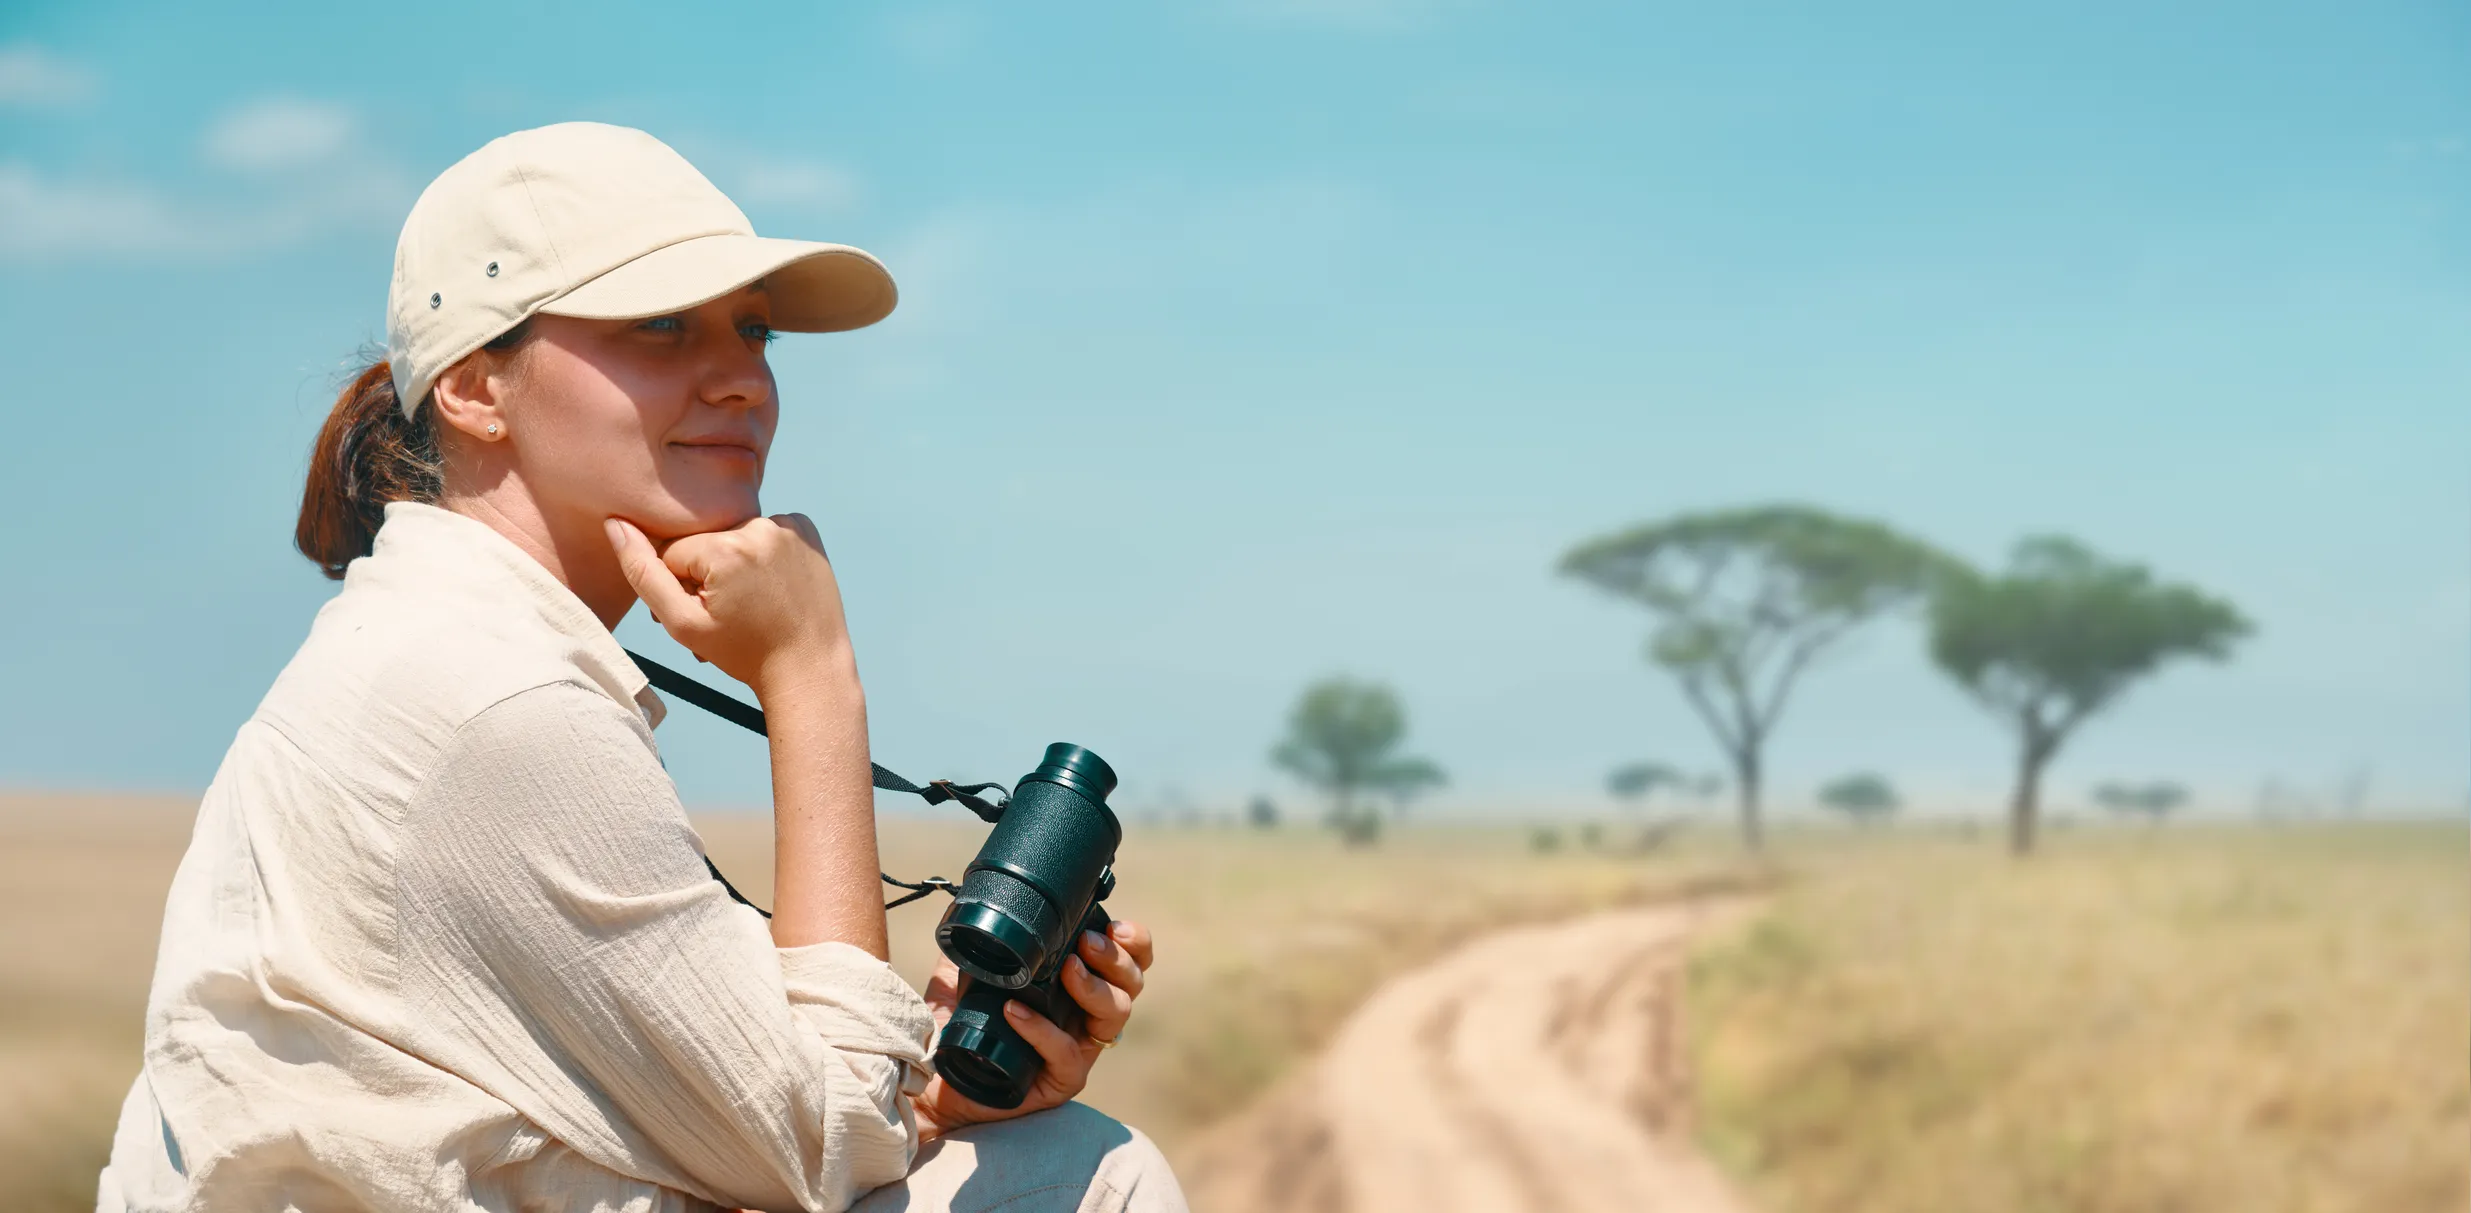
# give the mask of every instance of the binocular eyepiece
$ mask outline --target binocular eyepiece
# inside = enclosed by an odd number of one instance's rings
[[[1122,827],[1104,801],[1117,785],[1116,774],[1098,755],[1075,744],[1050,744],[1040,765],[1020,781],[1003,813],[974,858],[936,931],[937,945],[963,973],[957,1008],[938,1038],[932,1064],[949,1085],[975,1101],[1000,1109],[1020,1106],[1045,1062],[1001,1014],[1005,1001],[1019,1000],[1073,1034],[1081,1033],[1084,1013],[1061,983],[1062,966],[1083,931],[1104,931],[1111,922],[1101,904],[1113,890],[1112,862]]]

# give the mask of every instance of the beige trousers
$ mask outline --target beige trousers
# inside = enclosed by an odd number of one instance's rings
[[[1184,1196],[1163,1155],[1145,1135],[1077,1102],[1027,1116],[964,1128],[922,1147],[906,1180],[870,1191],[851,1207],[856,1213],[1188,1213]]]

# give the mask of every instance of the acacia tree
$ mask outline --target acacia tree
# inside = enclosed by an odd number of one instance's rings
[[[1607,777],[1607,790],[1617,799],[1629,804],[1642,803],[1663,787],[1686,788],[1691,781],[1681,771],[1667,764],[1651,761],[1631,763],[1614,769]]]
[[[2187,790],[2177,783],[2158,782],[2141,785],[2110,781],[2093,788],[2092,797],[2096,803],[2115,813],[2143,815],[2149,825],[2158,825],[2163,818],[2183,805],[2188,798]]]
[[[1901,806],[1901,801],[1888,780],[1875,773],[1864,772],[1839,777],[1822,786],[1817,797],[1823,805],[1844,813],[1858,824],[1868,824],[1894,814]]]
[[[2010,812],[2010,850],[2020,856],[2031,853],[2036,840],[2040,784],[2045,768],[2077,727],[2118,700],[2128,687],[2176,657],[2222,660],[2252,627],[2231,604],[2185,585],[2157,583],[2143,566],[2107,560],[2070,538],[2042,535],[2018,543],[2006,572],[1993,577],[1971,572],[1949,578],[1932,601],[1930,646],[1933,660],[1975,700],[2014,729],[2020,745]]]
[[[1647,658],[1676,677],[1689,704],[1711,731],[1733,767],[1744,840],[1754,850],[1764,843],[1760,811],[1764,750],[1795,682],[1819,656],[1855,627],[1883,613],[1919,602],[1954,563],[1930,546],[1877,523],[1838,517],[1812,508],[1786,505],[1679,516],[1589,540],[1565,554],[1559,570],[1644,607],[1659,619],[1647,644]]]
[[[1419,793],[1446,781],[1441,769],[1428,760],[1396,753],[1407,731],[1406,714],[1395,693],[1383,685],[1330,677],[1308,687],[1290,713],[1287,734],[1270,752],[1273,763],[1332,796],[1331,823],[1350,845],[1367,845],[1379,837],[1379,806],[1362,802],[1366,796],[1385,796],[1402,806]]]

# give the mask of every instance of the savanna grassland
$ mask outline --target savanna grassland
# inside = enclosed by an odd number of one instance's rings
[[[1700,950],[1690,979],[1702,1141],[1770,1213],[2039,1213],[2455,1212],[2471,1201],[2471,870],[2460,825],[2063,830],[2031,861],[2011,863],[1982,843],[1905,833],[1792,841],[1787,880],[1766,914]]]
[[[1321,830],[1135,829],[1121,851],[1116,912],[1150,923],[1161,939],[1158,964],[1127,1040],[1100,1067],[1087,1100],[1148,1130],[1172,1152],[1308,1056],[1374,984],[1489,927],[1739,883],[1738,866],[1716,845],[1651,859],[1589,854],[1534,855],[1515,830],[1402,830],[1372,851],[1345,851]],[[0,1186],[10,1210],[88,1210],[118,1104],[137,1068],[143,1009],[166,888],[187,840],[193,803],[175,799],[0,795],[0,1091]],[[984,833],[975,823],[885,819],[884,866],[896,875],[958,874]],[[769,822],[756,815],[718,814],[697,817],[713,859],[759,904],[770,900]],[[894,911],[895,967],[920,984],[935,960],[931,936],[941,899]]]
[[[1125,1041],[1095,1073],[1087,1101],[1146,1130],[1172,1154],[1198,1130],[1241,1106],[1322,1044],[1350,1011],[1380,982],[1494,927],[1756,883],[1760,878],[1711,838],[1650,858],[1604,853],[1533,854],[1524,832],[1486,827],[1395,830],[1373,849],[1347,849],[1322,829],[1195,828],[1132,829],[1119,853],[1112,913],[1147,923],[1159,938],[1158,958]],[[976,823],[888,822],[883,844],[886,869],[896,875],[959,874],[985,832]],[[717,863],[768,891],[769,826],[759,817],[737,816],[698,821]],[[893,911],[894,966],[921,986],[937,960],[931,933],[943,903],[938,899]]]
[[[1703,944],[1688,985],[1701,1140],[1769,1213],[2367,1211],[2459,1210],[2471,1196],[2471,871],[2459,826],[2081,829],[2051,834],[2046,853],[2020,865],[2000,855],[1996,839],[1922,830],[1783,831],[1773,865],[1744,865],[1714,828],[1651,856],[1532,851],[1520,830],[1402,829],[1371,851],[1347,851],[1319,830],[1152,829],[1127,837],[1116,909],[1149,922],[1161,937],[1159,965],[1124,1046],[1108,1055],[1087,1098],[1181,1151],[1311,1056],[1376,984],[1489,928],[1711,890],[1767,889],[1767,907]],[[165,888],[186,840],[190,805],[178,800],[0,795],[0,1128],[0,1185],[12,1209],[87,1209],[117,1103],[135,1071],[142,1011]],[[982,833],[973,823],[886,819],[885,867],[899,875],[957,874]],[[769,899],[769,826],[759,816],[699,816],[713,858],[758,902]],[[917,982],[933,963],[934,902],[894,912],[895,966]]]

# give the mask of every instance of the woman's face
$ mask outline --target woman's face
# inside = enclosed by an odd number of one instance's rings
[[[759,515],[759,488],[778,417],[777,388],[766,358],[771,303],[759,284],[684,312],[646,320],[592,320],[536,314],[530,336],[505,363],[498,398],[514,472],[552,527],[589,527],[594,535],[607,517],[626,518],[656,540],[729,528]]]

